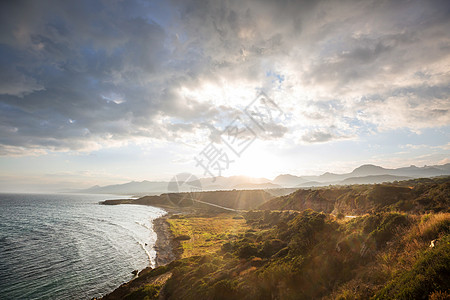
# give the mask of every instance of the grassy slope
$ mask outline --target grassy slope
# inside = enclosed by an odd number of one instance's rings
[[[175,237],[179,237],[181,241],[181,245],[183,249],[182,259],[183,258],[189,257],[197,255],[212,254],[218,251],[224,243],[234,236],[244,233],[249,227],[243,218],[235,218],[235,216],[230,214],[218,214],[220,215],[208,216],[180,216],[182,217],[168,219],[172,231]],[[183,240],[183,239],[186,235],[189,239]]]
[[[155,299],[159,297],[163,299],[319,299],[424,299],[433,294],[450,296],[450,251],[450,214],[410,215],[399,213],[382,213],[360,217],[348,221],[339,220],[332,216],[308,210],[303,212],[251,212],[246,215],[247,224],[252,228],[233,237],[214,253],[187,257],[162,268],[157,268],[140,280],[148,282],[165,274],[171,275],[163,284],[145,283],[128,295],[133,299]],[[430,240],[437,237],[440,241],[435,248],[429,248]]]
[[[199,203],[193,203],[192,198],[202,201],[214,204],[233,209],[242,210],[256,209],[265,202],[275,197],[274,196],[262,190],[234,190],[230,191],[212,191],[188,193],[177,193],[163,194],[159,196],[147,196],[136,199],[131,199],[109,200],[103,202],[103,204],[113,205],[118,204],[132,204],[151,205],[161,207],[175,207],[188,208],[192,207],[201,208],[209,210],[215,210],[210,206]],[[215,209],[220,212],[224,210],[219,210]]]
[[[428,211],[441,212],[450,212],[450,177],[445,178],[425,179],[420,179],[404,181],[391,184],[357,185],[338,187],[329,187],[310,189],[302,189],[288,195],[272,199],[261,205],[259,209],[278,210],[304,210],[309,208],[318,211],[337,214],[342,213],[351,215],[393,210],[418,213],[422,213]]]
[[[169,220],[176,236],[188,235],[190,239],[182,242],[185,253],[183,258],[163,267],[157,268],[138,277],[135,284],[128,284],[127,288],[117,293],[123,299],[368,299],[448,299],[450,295],[450,214],[448,210],[449,178],[436,180],[417,180],[400,183],[396,187],[360,186],[326,189],[313,197],[331,198],[335,194],[346,195],[346,201],[361,202],[369,205],[374,212],[353,219],[341,218],[311,210],[299,211],[250,211],[244,214],[245,220],[233,218],[236,214],[225,214],[205,216],[190,216]],[[439,239],[436,247],[430,248],[430,240]],[[408,207],[409,213],[394,210],[400,207]],[[295,193],[288,198],[295,203]],[[350,198],[355,193],[361,197]],[[424,210],[436,212],[423,214]]]

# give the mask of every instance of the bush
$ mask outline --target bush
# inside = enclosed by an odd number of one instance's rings
[[[306,210],[303,212],[288,223],[289,229],[285,232],[280,233],[280,237],[282,240],[289,241],[289,246],[291,250],[297,254],[301,254],[309,250],[314,243],[316,235],[320,233],[323,229],[325,225],[325,215],[311,210]]]
[[[259,252],[258,251],[258,256],[265,258],[269,258],[270,257],[279,251],[283,248],[287,246],[284,242],[278,239],[273,239],[266,241],[263,243],[261,248]]]
[[[422,220],[424,220],[419,226],[419,233],[422,240],[429,241],[438,238],[440,234],[450,234],[450,214],[436,214],[434,215],[428,216]]]
[[[159,292],[161,288],[159,285],[154,285],[150,284],[143,287],[135,291],[124,297],[124,300],[137,300],[141,299],[148,300],[154,300],[158,299],[159,293]]]
[[[389,240],[394,236],[399,227],[406,225],[408,223],[408,219],[406,215],[395,213],[388,213],[390,214],[383,215],[378,217],[379,223],[376,229],[369,234],[369,238],[371,238],[375,241],[377,249],[384,247]]]
[[[431,300],[446,300],[450,299],[450,293],[446,291],[435,291],[430,295],[428,299]]]
[[[376,295],[375,299],[426,299],[431,294],[436,291],[450,291],[450,285],[450,237],[447,237],[436,247],[425,251],[414,265],[412,269],[403,273],[398,276],[389,284]]]
[[[232,281],[228,280],[224,279],[226,280],[221,280],[215,283],[213,287],[213,292],[212,299],[216,299],[218,300],[225,299],[223,300],[234,299],[238,299],[237,292],[235,285]]]
[[[210,273],[214,272],[217,268],[216,266],[210,263],[205,263],[201,265],[196,269],[195,274],[198,277],[202,277]]]
[[[256,255],[258,251],[255,245],[251,244],[243,244],[238,250],[238,257],[246,259]]]

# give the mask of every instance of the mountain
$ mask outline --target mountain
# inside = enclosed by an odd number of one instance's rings
[[[425,178],[450,175],[450,163],[447,164],[419,167],[412,165],[408,167],[389,169],[371,164],[367,164],[359,166],[349,173],[338,174],[327,172],[317,176],[298,176],[290,174],[283,174],[276,177],[272,180],[265,178],[255,178],[244,176],[216,177],[214,181],[212,178],[201,178],[193,182],[186,182],[185,184],[163,181],[152,181],[132,182],[101,187],[97,185],[90,188],[77,191],[83,193],[95,193],[127,195],[157,195],[168,192],[188,192],[194,190],[212,191],[217,190],[226,190],[267,189],[296,188],[315,187],[333,185],[366,184],[398,181],[413,178]]]
[[[231,176],[229,177],[217,176],[214,181],[212,178],[203,178],[199,179],[199,181],[203,190],[226,190],[239,188],[242,189],[251,189],[255,188],[255,185],[261,185],[261,189],[266,184],[272,184],[271,180],[264,178],[254,178],[246,176]],[[281,187],[276,185],[272,187]]]
[[[97,185],[87,189],[80,190],[76,191],[82,193],[107,194],[130,195],[157,195],[169,192],[189,192],[193,190],[203,190],[207,191],[218,190],[249,189],[260,189],[279,188],[282,186],[272,183],[269,179],[263,178],[253,178],[245,176],[238,176],[224,177],[220,176],[214,181],[210,178],[203,178],[193,181],[184,183],[180,183],[164,181],[146,181],[139,182],[133,181],[128,183],[104,186],[102,187]]]
[[[325,173],[319,176],[313,177],[309,177],[310,181],[327,182],[333,182],[342,180],[346,178],[351,175],[345,174],[336,174],[328,172]]]
[[[277,184],[274,184],[269,182],[267,183],[262,183],[256,184],[258,183],[253,184],[249,183],[239,184],[234,186],[233,189],[276,189],[281,188],[281,186]]]
[[[356,168],[351,173],[338,174],[327,172],[319,176],[301,176],[310,181],[315,181],[321,183],[313,186],[316,186],[334,184],[350,184],[342,181],[352,178],[371,176],[395,176],[415,178],[440,176],[445,175],[450,175],[450,164],[430,166],[418,167],[413,165],[408,167],[404,167],[395,169],[389,169],[370,164],[366,164]],[[371,182],[367,181],[365,183],[377,183],[379,180]],[[394,180],[402,180],[402,178],[397,179],[391,178]]]
[[[329,182],[330,183],[324,182],[312,181],[308,181],[301,184],[297,185],[297,188],[317,187],[321,186],[325,186],[333,184],[334,183]],[[335,183],[337,182],[333,182]]]
[[[128,183],[104,186],[102,187],[97,185],[90,188],[78,191],[78,192],[83,193],[113,194],[132,195],[137,195],[155,193],[153,194],[161,193],[167,191],[168,182],[158,181],[156,182],[146,181],[139,182],[133,181]]]
[[[438,165],[432,166],[432,167],[445,171],[450,172],[450,163],[449,163],[442,165]]]
[[[383,175],[367,175],[369,176],[355,177],[351,177],[344,180],[339,183],[339,184],[343,185],[358,184],[371,184],[389,182],[407,180],[412,178],[410,177],[403,176]]]
[[[430,177],[435,176],[446,175],[450,174],[450,168],[449,168],[444,165],[440,169],[439,167],[441,166],[425,166],[421,168],[420,168],[413,165],[409,167],[395,169],[389,174],[401,176],[420,177]]]
[[[383,175],[388,174],[390,170],[382,167],[370,164],[366,164],[359,167],[355,169],[349,174],[353,176],[353,177],[357,177],[373,175]]]
[[[309,181],[301,177],[289,174],[283,174],[278,176],[273,180],[273,183],[281,186],[288,187],[294,187],[306,182]]]

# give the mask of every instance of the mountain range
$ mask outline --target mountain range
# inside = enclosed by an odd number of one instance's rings
[[[450,175],[450,163],[446,163],[448,164],[419,167],[413,165],[394,169],[390,169],[370,164],[363,165],[355,169],[351,173],[338,174],[327,172],[318,176],[298,176],[290,174],[283,174],[278,176],[272,180],[265,178],[255,178],[244,176],[216,177],[214,181],[210,178],[203,178],[187,181],[181,184],[179,182],[157,181],[128,182],[128,183],[103,186],[94,186],[90,188],[76,191],[83,193],[119,194],[126,195],[156,195],[168,192],[188,192],[194,190],[203,190],[207,191],[220,190],[224,190],[265,189],[296,188],[302,188],[319,186],[361,184],[368,184],[390,182],[416,178]]]

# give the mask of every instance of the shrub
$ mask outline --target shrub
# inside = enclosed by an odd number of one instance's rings
[[[450,299],[450,293],[446,291],[436,291],[431,294],[430,295],[428,299],[431,300],[446,300]]]
[[[149,284],[151,285],[146,285],[144,286],[124,297],[124,300],[137,300],[141,299],[148,300],[154,300],[158,299],[159,293],[161,286],[157,285],[155,285]]]
[[[420,237],[424,240],[431,240],[439,237],[440,234],[450,234],[450,214],[445,214],[435,214],[428,217],[426,222],[422,222],[419,226],[419,231]]]
[[[257,255],[257,251],[258,253],[256,246],[252,244],[243,244],[238,250],[238,257],[241,258],[248,258]]]
[[[231,299],[238,299],[237,292],[235,285],[235,283],[229,280],[224,279],[219,281],[214,284],[213,289],[213,294],[211,298],[214,299],[220,300],[222,299],[226,300]]]
[[[217,268],[216,266],[210,263],[205,263],[203,264],[202,264],[196,269],[195,274],[198,277],[202,277],[210,273],[214,272]]]
[[[375,299],[426,299],[426,297],[436,291],[450,291],[450,285],[450,237],[448,236],[436,247],[425,251],[414,265],[412,269],[403,273],[398,276],[389,284],[376,295]]]
[[[270,257],[276,253],[283,248],[287,246],[284,242],[278,239],[273,239],[266,241],[263,243],[261,248],[259,252],[258,251],[258,256],[266,258]]]
[[[395,213],[390,213],[385,215],[380,218],[380,222],[376,229],[370,233],[369,238],[372,238],[375,242],[378,249],[386,245],[386,244],[393,236],[395,234],[399,227],[406,225],[408,223],[408,219],[406,215]]]

